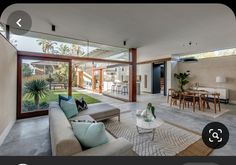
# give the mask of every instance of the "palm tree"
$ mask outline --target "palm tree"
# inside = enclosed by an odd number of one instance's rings
[[[39,99],[44,97],[48,95],[48,85],[45,80],[41,80],[37,79],[38,80],[33,80],[25,83],[24,88],[24,95],[25,95],[29,98],[34,98],[35,105],[38,110],[39,108]]]
[[[49,40],[43,39],[39,39],[41,40],[37,40],[39,46],[40,45],[42,47],[42,51],[45,53],[54,53],[54,46],[58,44],[57,43]]]
[[[78,45],[76,44],[72,44],[70,48],[71,55],[76,55],[81,56],[85,54],[84,50]]]
[[[64,55],[68,55],[70,51],[69,47],[65,44],[61,44],[58,48],[57,51],[58,53]]]

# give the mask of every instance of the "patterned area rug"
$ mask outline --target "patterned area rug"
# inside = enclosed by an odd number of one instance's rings
[[[202,137],[194,133],[178,127],[165,122],[161,126],[156,129],[154,140],[152,142],[152,133],[138,134],[136,127],[136,116],[130,112],[121,114],[121,122],[119,122],[115,119],[111,119],[104,121],[107,130],[117,137],[122,137],[133,143],[133,150],[140,156],[174,156],[184,150],[189,146],[197,141]]]
[[[230,110],[226,109],[222,109],[221,107],[221,112],[218,111],[218,106],[217,109],[217,113],[215,113],[215,112],[212,108],[211,106],[211,109],[207,109],[207,107],[204,112],[199,110],[197,105],[195,111],[196,112],[193,112],[193,111],[192,107],[190,106],[191,108],[179,109],[179,106],[173,105],[171,108],[170,104],[166,103],[161,103],[160,105],[164,106],[170,109],[179,110],[186,112],[188,112],[193,113],[200,115],[208,116],[209,117],[216,118],[224,114]]]

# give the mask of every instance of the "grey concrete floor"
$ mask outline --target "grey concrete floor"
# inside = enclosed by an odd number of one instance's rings
[[[28,119],[18,120],[16,122],[9,133],[4,142],[0,147],[0,155],[9,156],[44,156],[51,155],[50,139],[49,134],[49,125],[48,116],[44,116],[40,117],[37,117]]]
[[[236,105],[222,104],[222,108],[225,108],[231,110],[226,113],[216,118],[198,114],[191,111],[184,111],[174,108],[169,108],[165,106],[161,105],[161,103],[166,102],[166,97],[161,95],[151,94],[143,94],[137,97],[137,103],[126,102],[120,101],[109,97],[88,92],[84,91],[81,91],[104,102],[109,103],[121,109],[121,112],[126,112],[135,113],[137,109],[142,109],[146,107],[147,103],[151,102],[156,108],[156,112],[158,116],[164,120],[168,121],[191,130],[201,133],[204,126],[208,123],[213,121],[217,121],[225,124],[228,128],[230,133],[230,137],[229,141],[226,146],[220,149],[214,150],[211,155],[214,156],[228,156],[236,155]],[[9,134],[0,148],[0,155],[10,155],[23,156],[30,155],[34,156],[39,155],[51,155],[50,141],[49,132],[48,120],[48,116],[42,116],[44,117],[33,118],[21,120],[18,120],[13,127]]]

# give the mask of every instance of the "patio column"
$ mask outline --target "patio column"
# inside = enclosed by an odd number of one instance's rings
[[[129,51],[129,57],[131,64],[129,67],[129,101],[132,102],[136,102],[136,81],[137,65],[136,67],[137,63],[137,49],[135,48],[130,48]]]
[[[84,81],[83,76],[83,74],[84,76],[83,71],[79,71],[79,86],[80,88],[84,88]]]
[[[99,69],[99,93],[102,93],[103,77],[103,69]]]
[[[96,89],[96,84],[95,73],[94,66],[92,66],[92,91],[94,92]]]

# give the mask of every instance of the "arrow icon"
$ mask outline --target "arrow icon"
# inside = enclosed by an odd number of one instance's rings
[[[20,23],[22,19],[21,18],[19,19],[18,20],[16,23],[20,28],[21,26],[21,24]]]

